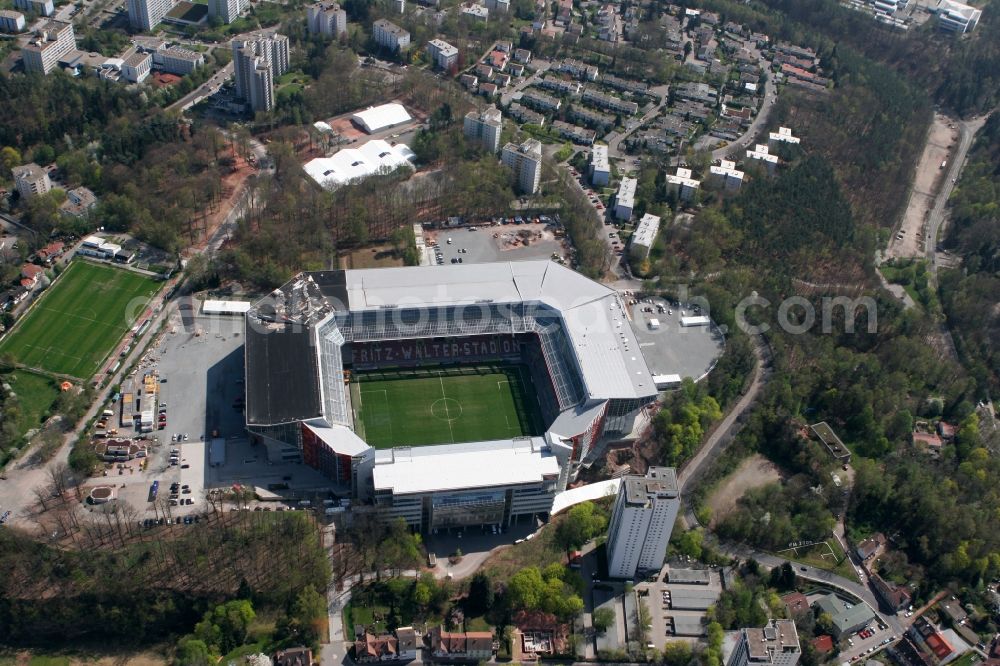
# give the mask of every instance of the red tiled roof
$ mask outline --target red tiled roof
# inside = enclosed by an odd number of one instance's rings
[[[811,643],[815,651],[822,653],[827,653],[833,651],[833,641],[831,636],[827,635],[821,635],[821,636],[814,638]]]
[[[29,278],[33,278],[44,272],[44,268],[34,264],[25,264],[21,269],[21,273],[23,277]]]

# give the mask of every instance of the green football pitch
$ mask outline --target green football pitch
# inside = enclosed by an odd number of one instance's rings
[[[0,344],[0,354],[8,353],[25,366],[88,380],[131,326],[125,317],[140,314],[161,283],[142,275],[123,269],[74,260]]]
[[[408,369],[354,374],[351,385],[355,423],[361,436],[376,449],[398,446],[415,446],[501,439],[541,434],[542,427],[537,398],[527,372],[523,367],[514,365],[492,365],[441,369]]]

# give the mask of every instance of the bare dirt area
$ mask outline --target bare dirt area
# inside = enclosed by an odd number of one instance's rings
[[[780,481],[782,477],[780,470],[776,465],[759,454],[755,454],[743,461],[737,469],[723,480],[709,498],[708,503],[712,513],[711,527],[713,527],[723,518],[736,507],[737,502],[747,491],[776,481]]]
[[[42,661],[60,666],[163,666],[169,662],[163,655],[148,651],[131,654],[119,654],[111,655],[91,654],[91,655],[76,653],[64,656],[56,654],[37,654],[30,651],[24,651],[17,653],[9,663],[19,666],[27,666],[38,661]],[[1,657],[0,663],[4,663]]]
[[[935,114],[924,150],[917,166],[917,170],[907,207],[899,230],[890,241],[887,252],[887,258],[912,257],[919,257],[924,255],[924,244],[925,224],[930,212],[934,206],[935,199],[948,172],[947,167],[951,160],[954,147],[958,137],[958,131],[951,120],[940,114]]]
[[[372,268],[395,267],[404,266],[402,259],[391,245],[376,245],[376,246],[361,248],[339,256],[339,264],[341,269],[359,269]]]

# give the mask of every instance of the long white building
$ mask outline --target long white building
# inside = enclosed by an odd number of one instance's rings
[[[390,51],[395,52],[408,48],[410,41],[410,33],[396,24],[384,19],[379,19],[374,22],[373,27],[373,38],[378,45]]]
[[[616,219],[627,221],[631,219],[635,202],[635,196],[638,182],[636,178],[622,177],[616,196],[614,214]]]
[[[681,201],[688,202],[695,196],[700,186],[700,182],[692,177],[692,173],[690,169],[682,167],[678,167],[675,175],[667,174],[665,178],[666,191],[668,195],[676,195]]]
[[[13,167],[12,172],[15,181],[15,185],[22,199],[26,200],[35,196],[43,195],[52,189],[51,182],[47,171],[43,169],[36,163],[30,163],[25,165]]]
[[[661,222],[661,218],[646,212],[640,220],[635,231],[631,237],[630,242],[633,253],[639,253],[643,258],[648,257],[650,251],[657,237]]]
[[[44,74],[48,74],[58,66],[59,59],[76,48],[75,32],[71,23],[54,20],[48,20],[39,28],[22,49],[22,58],[25,71]]]
[[[319,34],[330,37],[338,38],[347,33],[347,17],[346,12],[337,2],[317,2],[307,7],[307,24],[310,34]]]
[[[128,16],[131,27],[137,30],[149,31],[157,26],[174,6],[173,0],[128,0]]]
[[[463,132],[466,139],[480,145],[486,150],[495,155],[499,150],[502,131],[502,113],[494,107],[488,107],[480,112],[471,111],[464,117]]]
[[[779,162],[778,156],[770,153],[767,145],[763,144],[756,144],[753,150],[746,150],[746,156],[748,160],[763,164],[769,173],[773,175]]]
[[[458,57],[459,53],[456,47],[440,39],[435,39],[428,42],[427,49],[428,55],[436,68],[448,72],[452,67],[457,65]]]
[[[662,566],[674,523],[680,509],[680,497],[675,468],[651,467],[645,476],[628,476],[623,479],[613,508],[608,530],[607,548],[608,572],[611,577],[630,579],[635,577],[637,572],[658,571]]]
[[[739,631],[735,647],[728,660],[726,666],[796,666],[801,656],[801,649],[794,621],[785,619],[772,619],[764,628],[745,628]]]
[[[972,31],[977,25],[982,15],[982,11],[971,6],[954,0],[939,0],[936,10],[937,14],[938,26],[941,30],[962,34]]]
[[[769,132],[769,139],[768,143],[769,147],[773,149],[777,145],[781,144],[792,145],[799,145],[802,139],[794,136],[791,129],[786,127],[779,127],[778,132]]]
[[[590,167],[590,172],[591,182],[593,186],[597,187],[608,186],[610,179],[610,166],[608,149],[608,145],[599,144],[595,144],[592,149]]]
[[[727,160],[720,160],[720,165],[711,165],[709,176],[710,180],[714,181],[728,191],[732,191],[739,190],[743,183],[745,173],[737,169],[735,162]]]
[[[208,13],[210,18],[218,18],[223,24],[229,24],[240,17],[247,5],[247,0],[208,0]]]
[[[24,15],[19,12],[8,10],[0,10],[0,31],[10,33],[18,33],[24,31],[26,24]]]
[[[542,166],[542,153],[540,141],[534,139],[529,139],[520,145],[509,143],[504,146],[501,155],[501,162],[514,172],[519,191],[526,194],[534,194],[538,192],[540,182]]]

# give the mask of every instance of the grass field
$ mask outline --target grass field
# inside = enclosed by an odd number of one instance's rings
[[[496,365],[442,369],[421,369],[355,374],[351,386],[356,425],[360,424],[359,433],[372,447],[414,446],[500,439],[540,434],[542,430],[536,395],[525,370],[519,366]]]
[[[85,379],[89,379],[131,326],[125,316],[142,310],[133,304],[134,298],[147,302],[160,286],[158,282],[127,270],[80,261],[74,261],[0,344],[0,354],[11,353],[16,361],[29,367]]]
[[[24,371],[16,371],[9,374],[0,375],[0,380],[8,382],[18,397],[18,402],[21,408],[17,424],[17,431],[19,436],[41,425],[43,416],[48,412],[59,395],[59,391],[54,380],[48,377]]]

